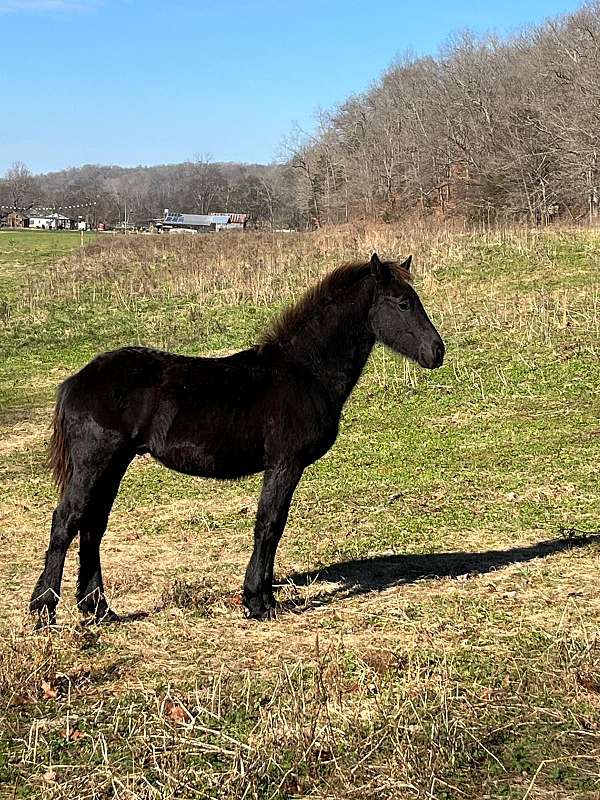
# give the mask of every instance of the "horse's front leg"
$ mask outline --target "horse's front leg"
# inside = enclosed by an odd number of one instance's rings
[[[294,491],[302,474],[303,469],[299,464],[288,462],[265,469],[262,490],[255,524],[253,552],[246,571],[243,593],[243,600],[250,618],[267,619],[274,615],[275,601],[272,588],[275,553],[286,523],[290,505]]]

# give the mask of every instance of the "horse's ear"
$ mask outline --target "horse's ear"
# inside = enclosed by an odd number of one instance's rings
[[[410,272],[411,268],[412,259],[412,255],[409,255],[400,265],[400,267],[407,271],[405,272]]]
[[[371,273],[379,282],[385,283],[390,279],[391,275],[390,269],[388,265],[380,261],[380,260],[376,252],[374,252],[370,260],[370,265]]]

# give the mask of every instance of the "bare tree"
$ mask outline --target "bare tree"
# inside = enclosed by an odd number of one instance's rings
[[[30,208],[37,202],[39,202],[39,189],[38,182],[24,163],[17,161],[7,170],[3,183],[3,192],[7,200],[6,204],[17,210],[22,210]]]
[[[195,157],[194,161],[190,164],[189,179],[190,188],[198,211],[203,215],[218,209],[212,207],[226,188],[226,183],[217,165],[215,165],[206,153]]]
[[[321,113],[315,135],[300,139],[289,162],[300,171],[313,225],[359,218],[395,218],[407,212],[444,215],[457,214],[483,222],[527,220],[546,224],[559,212],[592,220],[600,216],[600,2],[592,2],[573,13],[506,40],[462,34],[449,41],[436,58],[406,57],[389,68],[367,93],[352,98],[327,114]]]

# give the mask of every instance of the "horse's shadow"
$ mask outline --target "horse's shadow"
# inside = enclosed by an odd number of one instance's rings
[[[284,579],[283,586],[292,589],[325,582],[334,586],[311,595],[308,603],[296,597],[279,603],[279,608],[284,611],[300,611],[341,598],[382,591],[391,587],[410,584],[424,580],[485,574],[513,564],[525,562],[600,542],[600,531],[581,536],[575,536],[539,542],[530,545],[502,550],[492,550],[480,552],[448,552],[411,555],[390,555],[339,562],[323,568],[289,575]]]

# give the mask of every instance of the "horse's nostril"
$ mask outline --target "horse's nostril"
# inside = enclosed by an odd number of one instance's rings
[[[444,353],[445,351],[443,343],[439,342],[436,342],[433,347],[434,359],[436,363],[441,364],[443,361]]]

